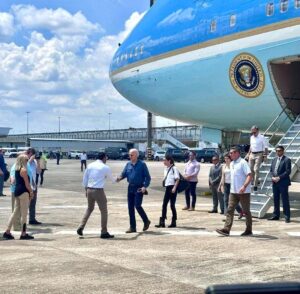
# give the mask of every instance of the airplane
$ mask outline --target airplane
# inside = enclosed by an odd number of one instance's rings
[[[189,123],[200,124],[222,130],[248,130],[254,124],[265,130],[276,116],[282,113],[283,123],[282,129],[287,129],[300,112],[300,0],[233,0],[229,1],[217,0],[157,0],[123,43],[119,45],[110,65],[110,77],[114,86],[121,95],[136,105],[152,113],[172,119]]]

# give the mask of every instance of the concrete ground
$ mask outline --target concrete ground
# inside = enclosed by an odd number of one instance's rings
[[[86,201],[81,184],[80,162],[75,160],[62,160],[59,166],[50,160],[45,175],[44,186],[39,188],[37,207],[37,219],[44,223],[40,226],[29,226],[29,230],[36,238],[32,241],[19,241],[19,232],[12,232],[17,239],[12,241],[0,240],[0,281],[1,293],[193,293],[202,293],[208,285],[221,284],[284,281],[298,281],[300,276],[300,189],[297,183],[291,187],[292,222],[287,224],[282,220],[273,222],[263,219],[254,219],[253,225],[254,237],[239,237],[245,227],[245,221],[235,219],[231,237],[220,237],[214,230],[223,226],[224,215],[216,214],[207,214],[212,202],[210,196],[202,196],[207,189],[209,164],[201,164],[196,212],[181,211],[184,204],[184,194],[179,194],[177,199],[178,225],[176,229],[158,229],[154,227],[160,217],[163,192],[161,185],[163,166],[161,162],[148,162],[152,180],[149,195],[145,196],[143,205],[151,221],[149,231],[142,233],[142,220],[137,215],[138,233],[125,235],[125,230],[129,228],[126,197],[126,181],[117,184],[107,183],[106,190],[109,213],[109,232],[116,235],[114,239],[104,240],[99,238],[100,228],[100,214],[96,208],[85,229],[83,238],[77,237],[76,230],[86,208]],[[11,197],[0,197],[0,222],[3,232],[10,217]],[[108,161],[114,174],[118,175],[126,163],[119,161]],[[178,167],[182,172],[184,164],[178,163]],[[5,193],[9,195],[9,190],[6,184]],[[7,160],[10,166],[13,160]],[[167,216],[171,216],[170,209]],[[267,216],[271,215],[272,208]]]

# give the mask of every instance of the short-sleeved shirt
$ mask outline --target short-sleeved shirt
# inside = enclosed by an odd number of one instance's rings
[[[231,183],[230,192],[239,194],[239,192],[245,181],[247,177],[251,172],[250,168],[248,164],[245,160],[240,157],[236,160],[231,162],[230,166],[231,174]],[[248,185],[244,193],[250,193],[251,191],[251,187],[252,186]]]
[[[256,136],[252,135],[250,138],[250,144],[251,152],[264,152],[266,148],[268,148],[267,144],[266,139],[263,135],[259,134]]]
[[[168,186],[174,186],[177,179],[178,180],[180,178],[178,169],[173,165],[171,167],[167,168],[165,168],[164,172],[165,184],[166,188]]]

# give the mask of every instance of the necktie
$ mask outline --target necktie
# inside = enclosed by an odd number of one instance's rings
[[[280,162],[280,158],[278,156],[277,160],[274,171],[277,176],[278,174],[278,170]]]

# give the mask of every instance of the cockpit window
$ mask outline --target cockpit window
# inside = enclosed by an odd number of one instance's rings
[[[212,20],[211,22],[210,29],[211,32],[215,32],[217,28],[217,24],[216,20]]]
[[[280,12],[283,13],[287,11],[288,9],[288,0],[281,0],[280,3]]]
[[[274,13],[274,3],[268,3],[266,7],[266,15],[268,16],[272,16]]]
[[[236,15],[234,14],[230,16],[230,27],[231,27],[235,26],[236,22]]]
[[[296,9],[299,9],[300,7],[300,0],[295,0],[294,2],[296,3],[294,5]]]

